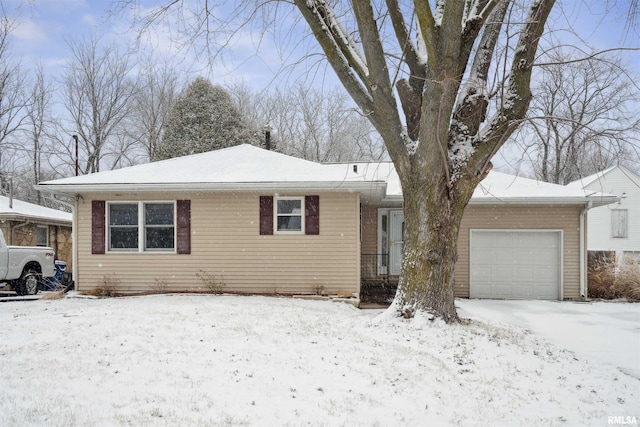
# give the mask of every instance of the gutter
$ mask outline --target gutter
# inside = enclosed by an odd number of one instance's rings
[[[585,208],[580,212],[579,219],[579,234],[580,232],[579,241],[579,259],[580,273],[579,280],[580,292],[580,296],[585,300],[587,296],[586,275],[586,227],[586,215],[588,210],[592,208],[593,203],[590,200],[585,206]]]
[[[271,190],[284,191],[316,190],[345,192],[352,191],[368,191],[377,190],[382,191],[386,189],[386,182],[382,181],[321,181],[317,182],[289,181],[279,182],[238,182],[208,183],[204,182],[190,183],[121,183],[66,185],[62,184],[38,184],[35,188],[40,191],[56,194],[67,194],[93,192],[97,193],[106,192],[151,192],[174,191],[265,191]]]
[[[28,218],[27,217],[26,221],[20,224],[13,226],[10,227],[11,233],[11,241],[10,245],[15,245],[15,235],[14,233],[16,229],[24,227],[29,224],[30,224],[30,219]]]

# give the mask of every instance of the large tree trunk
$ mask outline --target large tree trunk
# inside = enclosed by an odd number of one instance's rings
[[[487,89],[496,46],[512,0],[437,0],[433,11],[431,1],[415,0],[413,10],[396,0],[384,2],[401,54],[389,55],[385,50],[390,32],[380,18],[379,3],[363,0],[351,0],[354,22],[358,25],[355,38],[326,0],[295,0],[337,75],[351,96],[381,135],[399,175],[402,186],[405,218],[403,261],[397,295],[390,310],[407,317],[426,311],[449,322],[457,321],[454,299],[454,270],[457,257],[456,245],[463,212],[476,186],[491,168],[489,161],[525,116],[531,97],[529,85],[538,42],[554,0],[532,0],[528,14],[519,28],[520,35],[502,84],[496,94],[501,96],[490,119],[486,117],[490,95]],[[405,119],[401,117],[396,101],[397,93]],[[396,68],[397,58],[402,58],[403,66]]]
[[[457,243],[461,220],[466,206],[473,191],[471,184],[466,181],[457,182],[454,188],[442,179],[416,179],[417,174],[413,175],[413,179],[403,181],[404,207],[404,241],[402,270],[397,294],[390,309],[406,317],[413,317],[417,310],[427,311],[449,323],[458,320],[454,302],[454,271],[457,258]]]

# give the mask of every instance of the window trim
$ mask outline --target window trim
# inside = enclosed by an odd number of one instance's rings
[[[147,254],[177,254],[178,238],[177,234],[178,224],[177,201],[173,200],[169,201],[165,200],[151,200],[137,201],[124,200],[120,201],[107,201],[105,211],[105,253],[118,254],[144,253]],[[147,226],[145,222],[145,204],[162,204],[171,205],[173,210],[173,247],[169,249],[154,248],[150,249],[146,249],[146,234]],[[129,249],[112,249],[111,244],[110,205],[124,205],[137,205],[137,210],[138,222],[137,226],[138,236],[138,247]]]
[[[628,209],[611,209],[611,239],[628,239],[629,233],[629,216]],[[620,219],[624,216],[624,223],[620,225]],[[624,232],[622,233],[618,233],[619,230]],[[624,230],[622,228],[624,225]]]
[[[47,225],[37,225],[36,228],[36,246],[45,247],[49,247],[50,245],[49,226]],[[45,241],[44,245],[39,245],[38,242],[38,234],[39,230],[44,230],[45,234]]]
[[[287,235],[305,235],[305,223],[306,219],[305,212],[306,207],[305,204],[305,196],[273,196],[273,226],[274,234]],[[295,200],[300,202],[300,214],[278,214],[278,200]],[[300,230],[278,230],[278,216],[290,216],[288,217],[299,216],[300,218]]]

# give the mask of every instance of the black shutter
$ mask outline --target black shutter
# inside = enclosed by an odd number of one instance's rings
[[[260,196],[259,206],[260,220],[260,235],[273,235],[274,228],[273,221],[273,196]]]
[[[176,248],[178,254],[190,254],[191,252],[190,246],[191,228],[191,217],[190,200],[177,200],[176,204],[177,208],[177,231],[176,229],[177,241]]]
[[[92,228],[91,232],[92,244],[91,246],[92,250],[92,254],[105,254],[105,208],[106,204],[105,201],[99,200],[92,200]]]
[[[319,196],[305,196],[305,235],[320,235],[319,224]]]

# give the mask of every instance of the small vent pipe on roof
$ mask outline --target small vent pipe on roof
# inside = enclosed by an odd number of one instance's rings
[[[267,150],[271,150],[271,136],[270,134],[272,129],[270,125],[267,124],[266,126],[265,124],[263,129],[265,134],[265,147]]]

